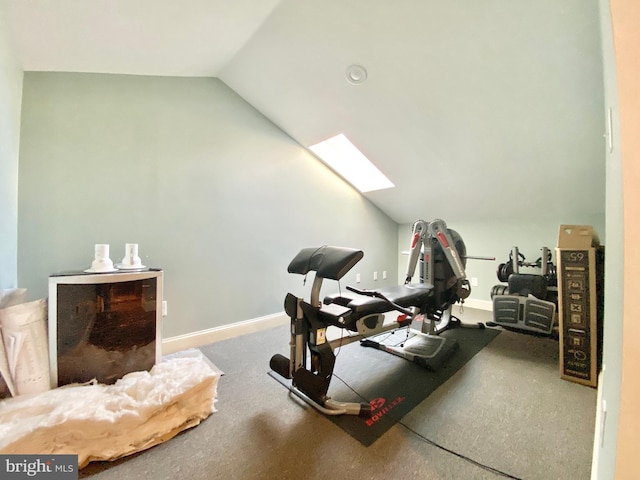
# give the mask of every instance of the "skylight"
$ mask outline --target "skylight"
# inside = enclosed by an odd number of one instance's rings
[[[350,183],[362,193],[394,187],[393,183],[361,152],[348,140],[344,134],[339,134],[315,145],[309,147],[319,158],[337,173]]]

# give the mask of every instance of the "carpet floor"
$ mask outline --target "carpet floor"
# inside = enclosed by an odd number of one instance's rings
[[[268,375],[269,358],[276,353],[288,355],[289,327],[286,325],[200,347],[202,351],[226,374],[219,381],[217,411],[201,424],[150,450],[113,462],[94,462],[80,472],[80,477],[101,480],[139,479],[302,479],[479,479],[513,478],[533,480],[567,479],[588,480],[590,476],[596,406],[596,390],[560,379],[558,368],[558,342],[553,339],[503,331],[437,389],[368,447],[359,442],[328,419],[289,393]],[[467,308],[463,314],[453,312],[465,322],[491,321],[491,313]],[[343,351],[338,357],[337,364],[343,361]]]

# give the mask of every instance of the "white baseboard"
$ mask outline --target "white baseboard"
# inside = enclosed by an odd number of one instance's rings
[[[475,309],[491,311],[493,310],[493,302],[490,300],[483,300],[479,299],[467,298],[464,302],[464,306],[470,308],[475,308]]]
[[[191,333],[168,338],[162,341],[162,354],[165,355],[192,348],[196,348],[208,344],[243,335],[286,324],[290,321],[288,316],[283,312],[253,319]]]

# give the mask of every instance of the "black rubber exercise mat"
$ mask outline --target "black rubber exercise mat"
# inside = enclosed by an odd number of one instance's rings
[[[437,371],[431,371],[421,366],[381,350],[362,347],[356,342],[336,350],[337,358],[332,381],[328,393],[333,400],[347,402],[368,402],[373,406],[372,416],[367,419],[351,415],[329,416],[330,420],[366,446],[371,445],[396,423],[427,397],[469,361],[499,334],[500,330],[489,328],[456,328],[443,332],[443,336],[456,340],[459,347]],[[377,338],[381,343],[396,344],[406,338],[406,332],[401,330],[391,334],[381,334]]]

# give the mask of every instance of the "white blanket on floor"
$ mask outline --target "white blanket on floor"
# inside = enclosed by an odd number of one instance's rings
[[[146,449],[170,439],[181,431],[197,425],[215,411],[217,384],[220,374],[204,356],[170,358],[159,363],[148,371],[129,373],[112,385],[91,384],[66,386],[38,394],[21,396],[0,401],[0,454],[77,454],[79,469],[96,460],[113,460]]]

